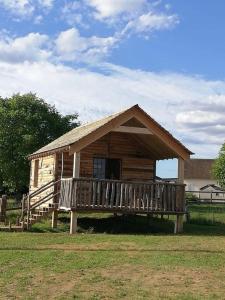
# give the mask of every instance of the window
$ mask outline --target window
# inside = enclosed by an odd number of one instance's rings
[[[34,162],[34,166],[33,181],[33,185],[34,187],[38,187],[38,180],[39,166],[39,159],[36,159]]]
[[[101,179],[105,179],[106,177],[106,159],[104,158],[94,158],[94,162],[93,177],[96,178]]]
[[[93,176],[94,178],[103,179],[115,179],[119,180],[120,179],[121,167],[121,161],[118,159],[98,158],[94,158],[93,163]]]

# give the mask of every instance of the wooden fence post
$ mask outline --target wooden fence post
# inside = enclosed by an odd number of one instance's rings
[[[1,222],[5,222],[6,218],[6,213],[7,201],[7,197],[6,195],[2,195],[2,198],[0,198],[0,220]]]

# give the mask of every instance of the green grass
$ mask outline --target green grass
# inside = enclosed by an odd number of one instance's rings
[[[80,215],[78,220],[79,234],[71,236],[68,234],[69,224],[68,214],[59,214],[59,227],[51,232],[50,225],[50,220],[34,225],[31,232],[17,233],[0,233],[0,299],[178,299],[224,299],[225,289],[225,214],[222,207],[216,212],[215,223],[206,222],[211,215],[207,207],[193,207],[191,209],[191,222],[185,225],[185,233],[180,235],[173,235],[173,220],[154,218],[149,218],[142,216],[123,216],[114,217],[109,214],[102,214]]]

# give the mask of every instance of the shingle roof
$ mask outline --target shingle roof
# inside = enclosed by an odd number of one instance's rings
[[[164,128],[159,124],[137,105],[134,106],[122,111],[106,117],[94,122],[86,124],[87,125],[80,126],[72,130],[53,141],[47,145],[41,148],[29,156],[30,159],[36,157],[49,154],[49,153],[53,153],[57,151],[68,150],[70,146],[77,142],[78,142],[88,135],[93,133],[99,129],[104,127],[104,126],[112,121],[121,115],[125,114],[129,111],[134,109],[134,114],[136,109],[143,114],[147,116],[149,120],[155,124],[160,131],[165,133],[170,139],[178,145],[182,147],[189,155],[193,153],[183,145],[180,141],[175,138]]]
[[[124,112],[126,111],[122,111],[115,114],[106,117],[96,121],[75,128],[43,147],[38,150],[30,155],[30,157],[44,152],[48,152],[54,150],[54,149],[63,148],[68,146],[76,142],[85,136],[93,132],[97,129],[101,127]]]
[[[212,166],[214,162],[214,159],[191,159],[186,161],[185,160],[184,171],[184,179],[213,179],[212,172]]]

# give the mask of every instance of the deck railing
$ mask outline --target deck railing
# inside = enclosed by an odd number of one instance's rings
[[[84,178],[72,178],[68,179],[62,179],[61,184],[59,202],[59,208],[78,210],[76,211],[89,210],[116,211],[148,213],[152,212],[173,214],[174,213],[183,213],[185,210],[185,198],[184,200],[185,185],[181,184],[163,183],[144,183],[113,180],[103,180]]]

